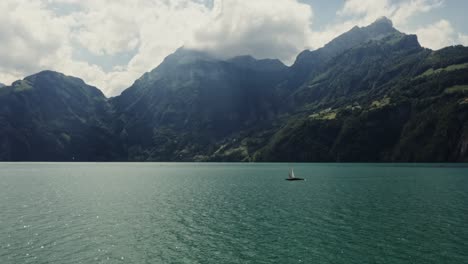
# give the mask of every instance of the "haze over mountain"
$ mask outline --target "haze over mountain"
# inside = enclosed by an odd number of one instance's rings
[[[39,73],[0,89],[0,160],[81,160],[180,161],[438,161],[468,161],[468,48],[461,46],[448,47],[437,51],[422,48],[415,35],[407,35],[396,30],[389,19],[382,18],[366,27],[354,27],[318,50],[301,52],[292,66],[288,67],[277,60],[258,60],[248,55],[222,60],[203,52],[181,48],[169,56],[156,68],[145,74],[119,96],[108,99],[98,90],[75,78],[48,71]]]

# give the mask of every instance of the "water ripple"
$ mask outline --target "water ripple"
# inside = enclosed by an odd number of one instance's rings
[[[0,264],[31,263],[228,263],[468,263],[466,245],[468,241],[468,169],[464,167],[377,165],[302,164],[294,166],[296,173],[307,178],[305,182],[292,183],[284,181],[284,172],[288,170],[288,164],[114,164],[16,164],[0,165]]]

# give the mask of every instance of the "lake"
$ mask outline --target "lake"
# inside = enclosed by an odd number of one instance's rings
[[[293,164],[296,177],[304,177],[307,181],[285,182],[290,164],[144,163],[0,163],[0,263],[212,263],[438,263],[468,263],[468,166],[441,164]]]

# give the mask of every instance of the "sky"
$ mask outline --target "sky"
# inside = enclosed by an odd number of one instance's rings
[[[438,49],[451,45],[468,45],[468,25],[465,13],[468,8],[468,1],[463,0],[247,0],[0,0],[0,82],[7,84],[43,70],[53,70],[81,78],[86,82],[99,88],[108,96],[117,96],[144,73],[158,66],[164,58],[181,46],[205,51],[222,58],[248,54],[258,58],[277,58],[289,65],[293,63],[298,53],[305,49],[313,50],[321,47],[335,37],[349,30],[354,26],[366,26],[382,16],[390,18],[398,30],[410,34],[417,34],[420,42],[425,48]]]

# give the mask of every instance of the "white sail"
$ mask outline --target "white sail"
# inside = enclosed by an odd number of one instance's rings
[[[294,172],[293,168],[290,168],[290,170],[288,174],[288,178],[285,180],[292,181],[304,180],[306,179],[300,178],[296,178]]]

